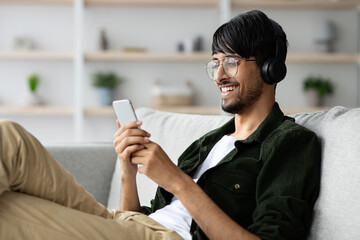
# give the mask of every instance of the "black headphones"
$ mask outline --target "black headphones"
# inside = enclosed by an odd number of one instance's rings
[[[273,57],[268,58],[265,60],[261,70],[261,75],[264,81],[269,84],[272,85],[277,83],[284,79],[287,72],[287,69],[285,64],[286,56],[286,44],[283,39],[281,35],[282,32],[280,27],[276,22],[271,19],[269,19],[271,23],[274,30],[275,36],[276,49],[275,56]]]

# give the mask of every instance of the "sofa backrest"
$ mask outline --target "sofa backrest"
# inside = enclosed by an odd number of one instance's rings
[[[318,136],[322,146],[322,162],[321,185],[320,194],[314,208],[314,215],[312,227],[309,238],[310,240],[321,239],[333,240],[342,239],[360,239],[360,232],[358,228],[360,225],[360,204],[358,200],[360,199],[360,109],[358,108],[349,110],[342,107],[335,107],[328,111],[306,114],[299,114],[293,115],[298,123],[303,125],[316,133]]]

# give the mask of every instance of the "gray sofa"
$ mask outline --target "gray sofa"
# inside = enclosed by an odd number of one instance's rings
[[[323,239],[330,240],[347,239],[351,240],[360,239],[360,205],[359,201],[360,197],[360,109],[348,109],[340,107],[335,107],[328,111],[309,113],[294,114],[296,121],[317,133],[322,146],[322,170],[320,195],[315,207],[312,227],[309,239]],[[79,182],[91,193],[95,196],[98,201],[111,208],[118,208],[121,188],[119,174],[120,169],[112,143],[104,144],[58,145],[47,146],[48,149],[61,164],[76,177]],[[160,144],[174,162],[185,148],[193,141],[208,131],[221,125],[228,120],[230,116],[209,116],[161,112],[150,109],[143,108],[137,110],[138,118],[144,122],[142,127],[152,134],[151,140]],[[145,176],[138,174],[138,185],[141,204],[148,205],[155,192],[156,184]]]

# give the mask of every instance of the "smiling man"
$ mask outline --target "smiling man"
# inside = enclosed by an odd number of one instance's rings
[[[294,119],[284,116],[275,100],[275,86],[286,76],[286,64],[287,44],[286,35],[280,26],[260,11],[251,11],[234,18],[220,27],[214,34],[212,48],[213,54],[212,59],[206,66],[208,76],[216,85],[221,93],[223,110],[235,115],[233,119],[218,129],[212,131],[193,143],[180,157],[176,167],[157,143],[150,142],[148,133],[137,128],[139,124],[133,123],[119,128],[114,143],[122,165],[122,200],[121,205],[123,210],[142,211],[167,228],[173,229],[185,239],[305,239],[310,227],[312,210],[319,193],[320,171],[320,148],[316,135],[312,132],[294,123]],[[135,183],[135,170],[147,175],[160,186],[151,208],[140,208]],[[138,164],[142,165],[139,169],[135,168]]]
[[[158,239],[270,239],[305,239],[310,227],[313,208],[319,192],[320,176],[320,146],[314,133],[294,123],[294,119],[284,116],[275,100],[275,87],[286,75],[285,61],[287,50],[286,36],[281,27],[260,11],[251,11],[234,18],[220,27],[214,34],[212,59],[206,66],[207,74],[219,89],[222,99],[222,108],[235,117],[221,127],[210,132],[191,144],[180,157],[176,166],[158,144],[151,141],[149,133],[139,128],[142,122],[133,122],[120,127],[114,136],[114,145],[121,164],[122,193],[121,198],[121,211],[112,211],[101,205],[75,181],[73,177],[60,166],[37,140],[17,124],[6,121],[0,123],[0,239],[7,239]],[[160,186],[151,207],[140,207],[136,184],[137,172],[145,174]]]

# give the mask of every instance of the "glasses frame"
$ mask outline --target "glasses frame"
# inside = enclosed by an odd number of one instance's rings
[[[227,56],[220,60],[220,63],[218,67],[218,69],[221,65],[224,73],[225,73],[227,77],[231,78],[236,76],[238,72],[238,67],[241,61],[256,61],[256,59],[248,59],[240,57],[234,56]],[[235,74],[233,76],[229,76],[225,68],[223,63],[226,58],[234,59],[236,63],[237,66]],[[206,72],[207,75],[211,81],[216,81],[215,78],[215,74],[213,78],[209,75],[208,66],[210,63],[214,61],[215,60],[212,60],[208,62],[204,68]]]

